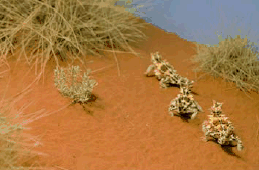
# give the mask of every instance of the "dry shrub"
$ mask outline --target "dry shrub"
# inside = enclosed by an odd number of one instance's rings
[[[54,57],[57,65],[60,58],[64,60],[69,58],[73,60],[78,59],[83,62],[80,58],[82,55],[91,54],[98,55],[104,50],[106,46],[119,47],[123,51],[129,51],[136,54],[130,45],[134,44],[140,40],[147,39],[141,30],[146,24],[145,22],[140,22],[138,18],[134,17],[132,13],[126,11],[124,7],[118,6],[114,6],[116,0],[41,0],[0,0],[0,56],[10,53],[13,54],[16,49],[19,49],[19,58],[25,56],[26,63],[36,65],[41,64],[41,71],[43,71],[50,57]],[[116,51],[114,49],[110,51]]]
[[[42,153],[32,150],[39,145],[41,145],[40,136],[33,136],[26,132],[26,131],[31,128],[27,125],[45,115],[42,110],[38,111],[34,113],[24,115],[24,109],[26,109],[30,104],[25,105],[17,110],[16,107],[16,103],[23,98],[24,93],[16,96],[8,99],[2,99],[0,102],[0,163],[0,170],[7,170],[20,169],[27,170],[46,169],[50,170],[55,168],[48,167],[44,164],[38,162],[37,159],[40,155],[46,156],[47,154]]]
[[[250,90],[258,92],[259,88],[259,62],[257,58],[258,53],[252,52],[251,48],[247,48],[247,38],[241,40],[240,36],[236,36],[238,37],[234,39],[230,37],[226,39],[219,43],[219,46],[210,47],[206,47],[201,45],[197,45],[197,55],[192,60],[192,61],[200,64],[194,71],[203,71],[212,75],[216,77],[223,77],[225,80],[235,82],[236,86],[243,91],[250,91]]]

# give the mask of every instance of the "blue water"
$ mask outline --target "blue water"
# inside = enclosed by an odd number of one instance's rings
[[[134,0],[119,0],[123,1],[133,2],[131,3],[125,4],[128,10],[146,20],[146,22],[150,23],[168,32],[173,32],[185,39],[203,44],[211,45],[218,44],[220,40],[224,39],[230,36],[234,39],[236,35],[240,35],[242,39],[247,36],[249,42],[255,44],[250,44],[246,47],[250,47],[255,52],[259,51],[259,0]],[[116,2],[120,4],[125,2]]]

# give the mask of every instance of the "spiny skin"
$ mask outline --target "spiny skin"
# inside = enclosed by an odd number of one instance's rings
[[[192,92],[186,87],[181,87],[180,90],[180,94],[178,94],[176,98],[173,100],[171,102],[168,110],[172,117],[175,114],[179,114],[177,115],[186,114],[191,114],[191,119],[194,119],[198,113],[199,112],[203,112],[203,111],[200,105],[194,100],[192,95],[190,93]]]
[[[172,65],[170,65],[167,61],[162,59],[162,57],[158,52],[154,53],[151,53],[151,62],[154,64],[149,65],[149,66],[145,73],[143,73],[147,76],[150,76],[150,73],[154,73],[156,77],[160,82],[160,87],[162,88],[166,88],[170,86],[172,84],[176,84],[182,86],[187,86],[191,88],[194,82],[189,80],[186,78],[179,75]]]
[[[233,124],[231,123],[225,115],[221,114],[222,112],[222,104],[224,103],[220,103],[213,100],[213,105],[211,108],[211,115],[208,115],[209,119],[203,122],[202,127],[202,129],[205,134],[204,140],[208,142],[208,138],[211,137],[215,140],[221,145],[229,145],[231,142],[236,141],[237,143],[237,148],[239,151],[243,149],[244,148],[242,142],[239,137],[235,135],[234,130]]]

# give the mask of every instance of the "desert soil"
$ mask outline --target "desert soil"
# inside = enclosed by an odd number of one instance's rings
[[[28,114],[44,108],[47,113],[53,113],[30,124],[29,133],[37,136],[42,135],[41,144],[34,150],[46,153],[49,156],[39,156],[33,161],[44,162],[59,169],[78,170],[208,170],[254,170],[259,169],[259,146],[257,137],[259,124],[257,117],[259,118],[259,95],[254,92],[249,93],[250,99],[246,94],[235,87],[233,83],[226,82],[220,78],[216,78],[200,73],[196,74],[191,70],[196,66],[188,60],[195,55],[194,44],[180,38],[174,34],[169,33],[150,25],[144,30],[149,39],[133,49],[140,53],[140,58],[128,53],[117,53],[120,69],[120,76],[112,53],[106,52],[104,57],[85,56],[86,63],[84,66],[78,62],[73,65],[78,64],[83,68],[91,68],[93,72],[90,76],[98,82],[92,93],[96,96],[95,101],[88,103],[84,108],[79,104],[67,106],[70,102],[69,98],[62,97],[55,87],[53,70],[55,66],[54,60],[50,60],[45,70],[44,81],[32,84],[32,91],[24,96],[23,100],[17,103],[16,107],[19,108],[32,101],[34,103],[23,111]],[[145,77],[144,73],[151,62],[149,54],[157,51],[175,67],[179,74],[195,81],[193,91],[198,94],[193,95],[205,112],[199,113],[196,119],[185,122],[178,117],[171,117],[168,113],[168,108],[171,100],[175,98],[179,92],[178,87],[171,87],[167,89],[160,89],[158,80],[154,77]],[[209,109],[212,105],[212,99],[223,103],[223,110],[233,123],[237,134],[242,139],[245,149],[239,152],[236,148],[222,147],[212,141],[206,142],[202,141],[203,133],[200,126],[209,113]],[[8,75],[0,79],[1,88],[0,95],[3,95],[9,76],[11,77],[6,94],[7,98],[20,92],[29,85],[35,77],[34,68],[27,74],[29,67],[24,61],[16,64],[15,56],[8,60],[12,69]],[[66,107],[57,112],[61,107]],[[97,70],[107,66],[102,70]]]

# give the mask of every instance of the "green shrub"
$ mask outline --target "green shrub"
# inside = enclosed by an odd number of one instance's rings
[[[54,71],[55,80],[54,78],[55,85],[58,89],[64,96],[69,97],[73,99],[73,103],[84,103],[88,101],[90,99],[93,88],[93,87],[97,85],[96,81],[94,80],[89,79],[89,76],[90,70],[86,70],[88,71],[83,74],[83,76],[80,75],[81,69],[77,66],[73,66],[64,70],[62,67],[59,71],[58,66]]]

